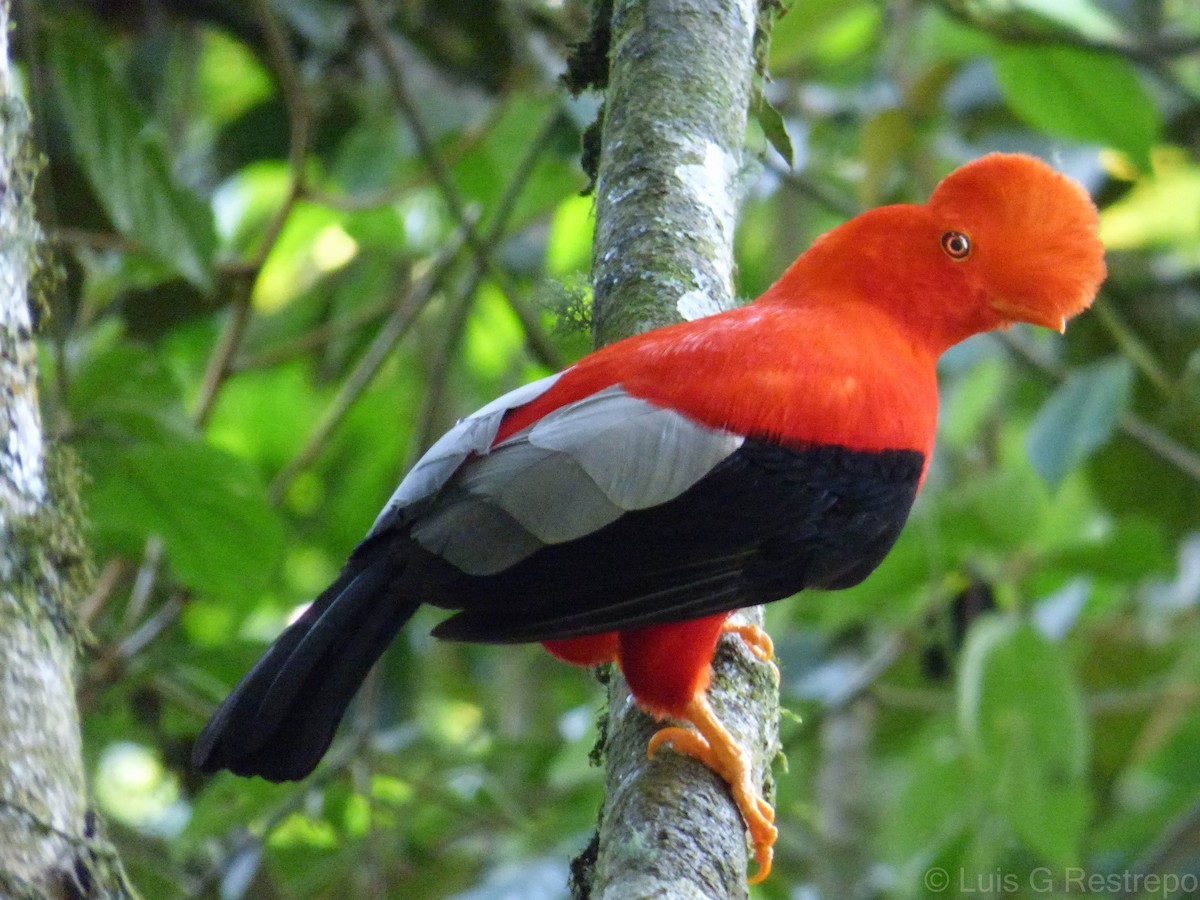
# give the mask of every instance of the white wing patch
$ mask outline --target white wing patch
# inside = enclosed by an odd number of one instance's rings
[[[478,454],[456,472],[443,475],[434,504],[418,512],[410,535],[423,546],[472,576],[500,572],[546,545],[566,542],[596,531],[628,512],[664,503],[680,495],[741,446],[744,437],[697,423],[680,414],[629,395],[616,385],[554,411],[529,428],[488,449],[459,439],[452,454],[443,453],[429,465],[448,465],[455,456],[459,466],[471,451]],[[418,473],[415,468],[395,495]]]

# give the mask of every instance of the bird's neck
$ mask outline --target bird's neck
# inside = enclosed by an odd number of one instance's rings
[[[974,334],[994,328],[998,323],[986,304],[964,278],[956,277],[943,267],[926,265],[922,260],[897,257],[893,250],[863,241],[858,253],[847,253],[839,235],[831,233],[813,244],[757,302],[778,303],[800,309],[816,316],[831,316],[844,320],[849,334],[859,320],[872,323],[873,328],[890,328],[905,334],[910,343],[936,360],[944,351]],[[879,324],[886,318],[890,324]]]

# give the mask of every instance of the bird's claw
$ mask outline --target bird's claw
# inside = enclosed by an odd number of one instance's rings
[[[748,830],[759,870],[747,879],[750,884],[758,883],[766,879],[771,871],[774,845],[779,831],[774,825],[775,813],[773,807],[755,788],[747,753],[724,728],[702,696],[689,705],[687,717],[699,730],[673,726],[660,729],[649,741],[647,754],[650,759],[665,742],[677,751],[695,758],[726,781]]]
[[[756,658],[770,666],[776,682],[781,680],[780,670],[774,661],[774,646],[772,640],[765,630],[756,624],[746,623],[735,623],[727,621],[722,628],[722,632],[735,634],[740,637],[750,651]]]

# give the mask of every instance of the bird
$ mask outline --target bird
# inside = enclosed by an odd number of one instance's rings
[[[601,347],[559,372],[515,389],[459,421],[408,472],[333,582],[281,634],[223,702],[196,740],[193,759],[197,768],[281,781],[302,779],[317,767],[358,687],[399,629],[426,603],[451,613],[433,629],[438,638],[492,644],[540,642],[555,656],[579,666],[617,663],[637,705],[666,723],[647,746],[651,757],[665,745],[701,760],[725,780],[745,822],[761,881],[770,871],[777,832],[773,810],[752,778],[748,754],[725,729],[707,699],[713,653],[722,634],[733,629],[761,659],[771,659],[771,641],[759,628],[731,624],[732,612],[811,590],[839,590],[862,582],[896,542],[924,480],[934,443],[938,408],[937,359],[946,349],[973,335],[1021,322],[1063,331],[1067,320],[1090,306],[1106,274],[1096,208],[1083,186],[1030,154],[991,153],[964,164],[939,181],[925,204],[894,204],[868,210],[818,237],[758,300],[717,314],[665,326]]]

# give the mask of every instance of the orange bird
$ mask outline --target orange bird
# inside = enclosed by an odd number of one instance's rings
[[[306,777],[325,753],[354,692],[397,631],[423,603],[455,611],[434,630],[439,638],[488,643],[543,642],[554,655],[580,666],[617,662],[638,705],[659,717],[689,724],[664,728],[650,743],[650,754],[664,742],[703,761],[726,780],[748,826],[762,878],[770,871],[774,812],[751,779],[747,755],[721,725],[706,699],[713,653],[732,611],[811,589],[839,589],[858,584],[879,564],[896,540],[924,478],[934,440],[938,401],[935,362],[942,352],[968,336],[1021,321],[1063,330],[1067,319],[1089,306],[1106,273],[1095,208],[1082,187],[1028,155],[992,154],[962,167],[941,181],[926,204],[876,208],[822,235],[757,302],[728,312],[651,331],[602,348],[555,375],[512,391],[457,424],[411,469],[336,579],[280,637],[234,689],[199,737],[193,758],[199,767],[280,781]],[[739,629],[761,657],[770,658],[770,642],[760,631]]]

